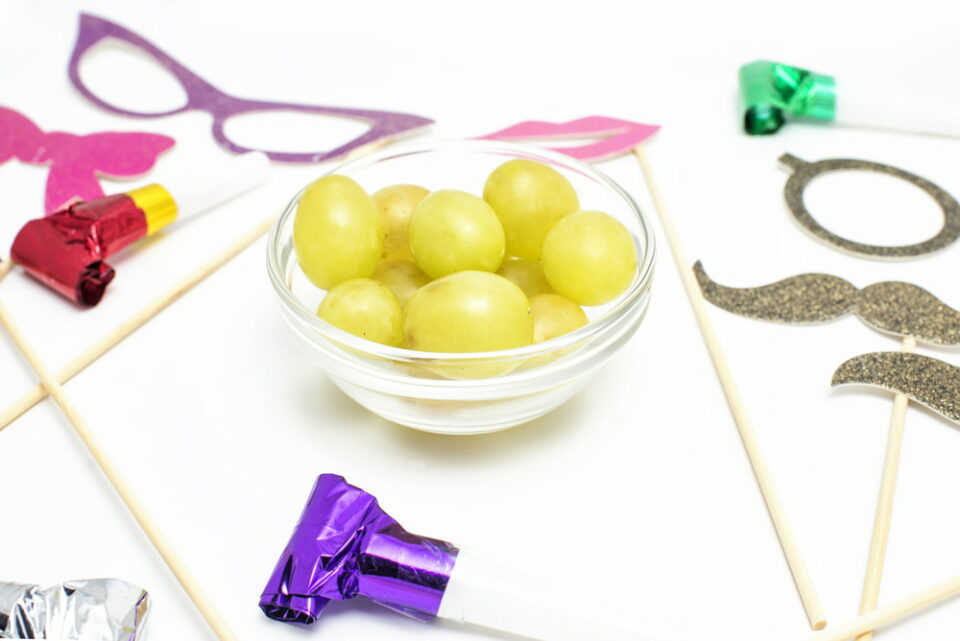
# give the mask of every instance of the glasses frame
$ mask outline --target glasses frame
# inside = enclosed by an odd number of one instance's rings
[[[220,146],[237,153],[261,151],[274,161],[293,163],[319,163],[346,155],[358,149],[386,139],[391,139],[432,124],[433,120],[417,115],[395,112],[244,99],[227,94],[196,74],[164,51],[144,38],[120,25],[91,14],[81,13],[77,40],[68,65],[69,78],[76,89],[91,102],[108,111],[125,116],[140,118],[159,118],[194,110],[205,111],[213,117],[212,132],[214,138]],[[137,112],[117,106],[99,97],[82,79],[79,69],[82,58],[92,47],[107,39],[115,39],[126,43],[148,55],[177,79],[187,96],[184,106],[161,112]],[[287,152],[253,148],[238,144],[230,139],[225,132],[226,120],[244,113],[290,111],[360,120],[369,124],[370,128],[367,132],[333,149],[314,152]]]

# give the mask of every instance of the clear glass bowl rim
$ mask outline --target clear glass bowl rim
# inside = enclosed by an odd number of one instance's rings
[[[598,318],[574,331],[549,340],[513,349],[482,352],[429,352],[389,346],[367,340],[335,327],[318,317],[315,312],[305,307],[286,284],[284,269],[280,262],[281,232],[290,218],[295,215],[297,204],[308,183],[292,199],[271,227],[268,238],[267,264],[270,280],[283,305],[297,317],[299,321],[322,336],[343,346],[374,357],[406,362],[428,361],[432,363],[474,361],[494,362],[527,358],[561,350],[602,333],[608,328],[622,322],[642,301],[643,295],[651,286],[656,250],[656,242],[652,227],[630,194],[614,181],[588,164],[561,153],[529,145],[496,141],[461,139],[391,145],[387,149],[338,164],[318,177],[336,174],[348,175],[367,166],[398,157],[432,152],[463,151],[528,158],[534,160],[544,160],[579,172],[616,193],[623,201],[638,223],[646,250],[640,260],[636,274],[628,289],[615,300],[615,305]]]

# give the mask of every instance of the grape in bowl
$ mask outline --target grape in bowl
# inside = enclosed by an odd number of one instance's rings
[[[336,385],[364,407],[392,421],[426,431],[450,434],[476,434],[504,429],[540,417],[575,395],[638,329],[649,301],[655,253],[652,229],[632,198],[618,185],[592,167],[563,155],[520,145],[483,141],[457,141],[399,146],[337,166],[329,174],[348,178],[369,195],[394,185],[421,185],[434,194],[447,190],[480,196],[489,175],[509,161],[528,161],[551,168],[573,186],[583,212],[561,232],[542,241],[543,257],[537,248],[522,247],[525,257],[510,255],[511,232],[507,230],[503,262],[490,262],[496,246],[459,265],[429,248],[430,229],[411,228],[410,246],[437,280],[405,261],[400,271],[395,249],[389,251],[358,228],[350,230],[356,246],[330,246],[320,251],[341,261],[322,266],[323,278],[310,278],[298,262],[296,218],[302,199],[312,197],[307,187],[295,196],[272,229],[268,243],[268,272],[285,320],[303,350],[310,354]],[[424,308],[425,291],[447,277],[478,288],[505,277],[515,283],[519,298],[498,284],[493,289],[499,300],[532,300],[549,293],[533,307],[566,315],[539,333],[540,343],[511,338],[507,348],[452,352],[432,333],[415,349],[391,339],[391,345],[366,340],[317,316],[326,292],[353,278],[368,278],[388,286],[411,312]],[[583,325],[574,303],[564,303],[558,293],[546,290],[533,273],[541,258],[562,276],[568,258],[574,262],[574,274],[585,250],[575,240],[587,237],[595,251],[623,251],[623,242],[630,243],[636,264],[627,275],[595,273],[590,286],[613,291],[611,281],[621,290],[614,298],[586,296],[581,283],[570,287],[570,296],[583,297],[589,322]],[[481,229],[489,228],[482,205],[456,194],[450,199],[473,211]],[[603,225],[590,218],[599,210],[624,230],[611,241]],[[348,288],[381,299],[382,291],[375,286]],[[444,330],[443,318],[434,318],[433,333]],[[421,193],[416,204],[428,212],[427,196]],[[353,194],[339,179],[331,181],[336,189]],[[583,231],[600,228],[595,239]],[[364,200],[361,215],[370,217]],[[309,261],[321,254],[308,254]]]

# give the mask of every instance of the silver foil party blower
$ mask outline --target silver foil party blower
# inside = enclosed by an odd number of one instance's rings
[[[140,587],[118,579],[71,580],[45,589],[37,585],[0,582],[0,639],[54,639],[60,641],[142,641],[150,605],[148,593]]]

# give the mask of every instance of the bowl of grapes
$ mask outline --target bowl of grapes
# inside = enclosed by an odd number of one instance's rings
[[[639,329],[649,302],[655,257],[655,238],[646,218],[626,190],[593,167],[562,154],[519,144],[469,140],[398,145],[345,163],[320,176],[297,193],[272,228],[268,242],[268,272],[282,315],[299,348],[309,354],[335,385],[362,406],[392,422],[429,432],[466,435],[498,431],[540,418],[578,393]]]

